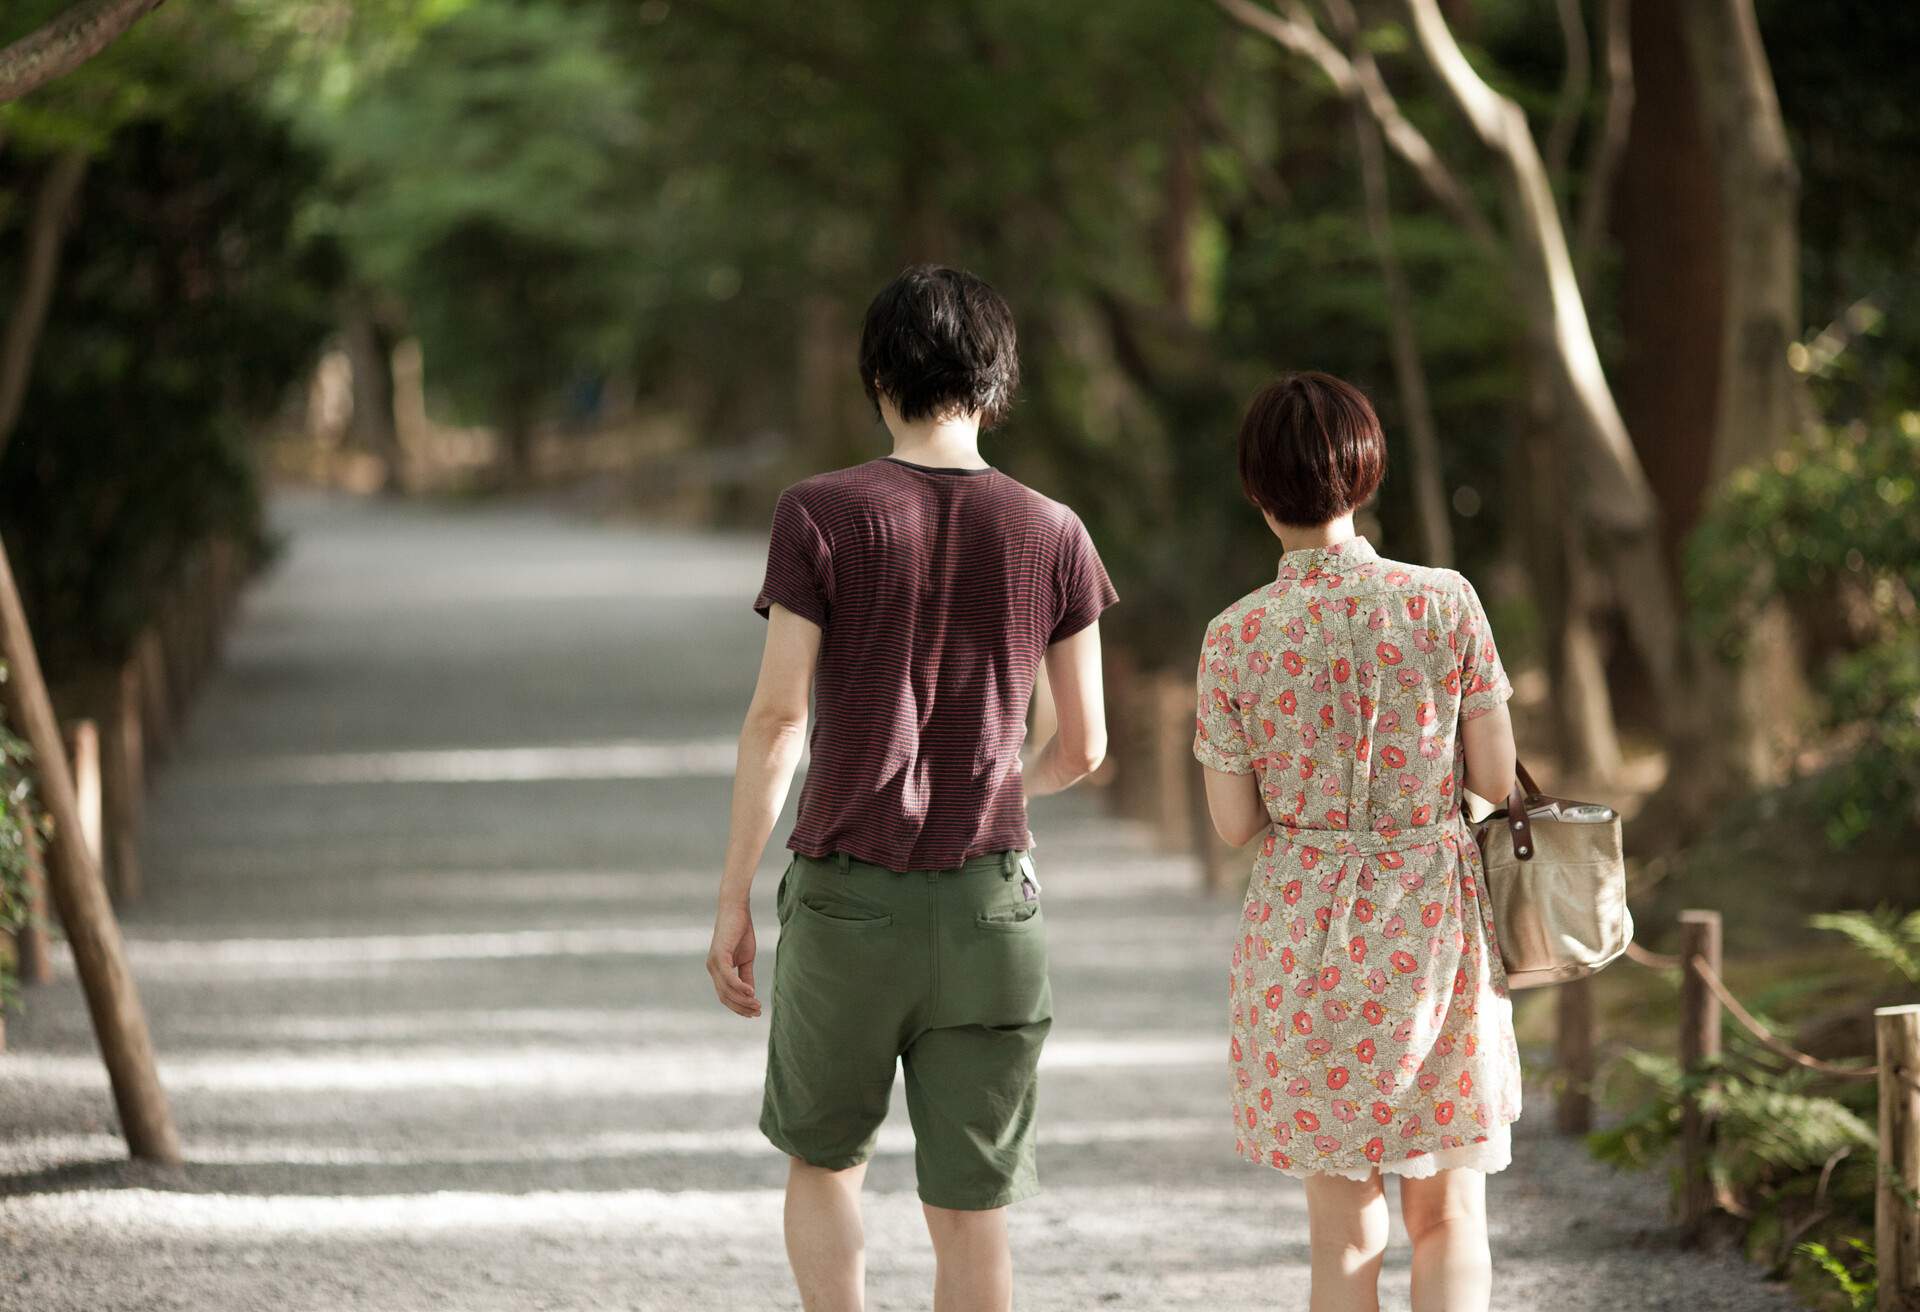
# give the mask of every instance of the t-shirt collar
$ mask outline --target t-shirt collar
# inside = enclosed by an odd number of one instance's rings
[[[1290,569],[1297,570],[1350,567],[1380,559],[1376,551],[1364,536],[1357,536],[1337,543],[1297,548],[1284,552],[1280,558],[1279,567],[1282,572]]]

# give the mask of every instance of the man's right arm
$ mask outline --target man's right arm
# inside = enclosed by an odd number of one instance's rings
[[[1107,741],[1103,694],[1100,641],[1097,620],[1047,648],[1045,655],[1046,672],[1054,703],[1057,728],[1023,776],[1025,794],[1029,799],[1063,791],[1098,768],[1105,756]]]

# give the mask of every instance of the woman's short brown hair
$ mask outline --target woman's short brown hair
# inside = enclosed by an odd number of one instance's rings
[[[1363,504],[1375,492],[1385,472],[1386,450],[1383,432],[1369,400],[1359,389],[1329,374],[1308,371],[1285,374],[1255,395],[1242,422],[1238,440],[1240,477],[1248,499],[1283,525],[1312,526],[1331,521]]]

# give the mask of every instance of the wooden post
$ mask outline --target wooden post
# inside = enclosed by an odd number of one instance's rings
[[[151,625],[141,631],[135,640],[133,662],[138,672],[143,751],[146,760],[157,760],[167,749],[172,722],[171,703],[166,680],[167,668],[165,651],[159,631]]]
[[[88,854],[97,870],[102,860],[104,807],[99,736],[95,721],[80,718],[64,726],[63,739],[69,765],[80,830]]]
[[[1682,979],[1679,1054],[1683,1072],[1693,1076],[1721,1056],[1721,1006],[1693,962],[1699,956],[1718,975],[1722,974],[1722,918],[1717,911],[1691,910],[1680,913],[1680,951],[1683,973]],[[1681,1223],[1689,1238],[1700,1238],[1715,1208],[1715,1194],[1709,1171],[1709,1158],[1713,1140],[1712,1122],[1695,1097],[1690,1096],[1683,1103]]]
[[[1879,1108],[1879,1174],[1876,1193],[1876,1255],[1878,1279],[1877,1312],[1920,1312],[1920,1202],[1920,1090],[1920,1004],[1878,1008],[1875,1013]]]
[[[1162,672],[1152,677],[1146,702],[1151,718],[1155,756],[1154,779],[1154,809],[1158,846],[1167,852],[1187,852],[1193,849],[1191,806],[1192,773],[1199,769],[1190,752],[1193,727],[1193,692],[1188,680]]]
[[[144,741],[141,719],[138,665],[130,659],[109,682],[100,706],[104,852],[103,866],[115,901],[123,904],[138,897],[142,888],[138,843],[145,792]]]
[[[0,654],[9,674],[0,690],[8,722],[31,746],[38,793],[54,825],[47,865],[48,882],[63,924],[110,1080],[123,1132],[134,1157],[170,1164],[181,1162],[180,1145],[157,1073],[148,1027],[109,900],[83,836],[80,811],[63,744],[4,548],[0,548]]]
[[[1556,1127],[1563,1135],[1584,1135],[1592,1130],[1592,1087],[1594,1075],[1595,1020],[1591,977],[1562,984],[1557,989],[1556,1067],[1562,1083],[1556,1099]]]

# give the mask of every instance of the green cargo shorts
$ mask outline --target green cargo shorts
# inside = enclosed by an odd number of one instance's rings
[[[795,856],[780,884],[767,1076],[760,1129],[776,1147],[815,1166],[840,1170],[868,1160],[889,1105],[896,1062],[904,1066],[920,1196],[927,1204],[958,1210],[991,1210],[1037,1192],[1033,1142],[1038,1058],[1051,1023],[1051,998],[1038,882],[1027,854],[1010,852],[978,857],[957,868],[902,873],[848,859]]]

